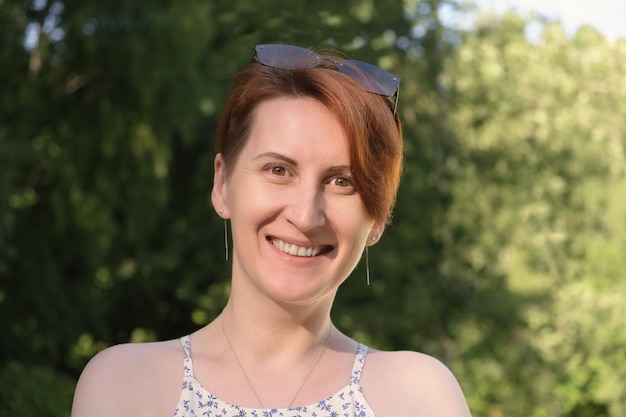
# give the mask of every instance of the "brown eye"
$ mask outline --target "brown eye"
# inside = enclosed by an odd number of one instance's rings
[[[337,187],[342,188],[354,188],[354,184],[351,178],[345,177],[336,177],[331,180],[331,184]]]
[[[275,167],[271,167],[271,173],[274,175],[279,176],[283,176],[287,175],[287,172],[285,168],[280,166],[273,166]]]
[[[347,187],[351,186],[351,181],[345,178],[336,178],[334,181],[336,186],[343,187]]]

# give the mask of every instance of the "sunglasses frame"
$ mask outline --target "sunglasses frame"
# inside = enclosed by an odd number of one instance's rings
[[[395,97],[393,112],[395,117],[397,107],[400,81],[398,77],[370,63],[350,59],[330,58],[335,65],[336,70],[346,75],[359,84],[364,91],[386,97]],[[255,47],[255,53],[253,59],[266,66],[274,68],[287,70],[308,69],[319,67],[325,62],[325,58],[312,50],[292,45],[276,44],[260,44]]]

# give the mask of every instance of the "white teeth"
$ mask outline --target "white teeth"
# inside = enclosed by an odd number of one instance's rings
[[[284,252],[293,256],[304,257],[311,257],[316,256],[323,250],[318,247],[301,247],[294,244],[289,244],[284,242],[280,240],[271,240],[271,243],[280,250]]]

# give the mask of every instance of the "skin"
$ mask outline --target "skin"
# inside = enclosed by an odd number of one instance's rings
[[[278,98],[261,103],[257,109],[253,128],[231,174],[226,176],[221,154],[216,157],[212,201],[217,213],[231,221],[233,241],[232,291],[227,305],[219,318],[191,335],[195,375],[204,387],[223,400],[249,407],[261,407],[225,339],[225,332],[254,388],[266,407],[311,404],[336,392],[346,385],[353,365],[357,343],[337,330],[330,321],[330,310],[338,288],[358,263],[365,245],[376,244],[384,228],[368,217],[350,178],[349,155],[343,128],[321,103],[309,98]],[[182,350],[177,340],[157,343],[115,346],[100,353],[86,367],[77,387],[72,416],[171,416],[180,396],[182,376]],[[361,381],[367,400],[379,417],[390,417],[400,415],[466,417],[470,414],[458,383],[444,365],[429,356],[413,352],[369,352]],[[329,331],[328,347],[308,378],[309,372],[322,352]],[[306,378],[305,384],[294,399],[297,389]]]

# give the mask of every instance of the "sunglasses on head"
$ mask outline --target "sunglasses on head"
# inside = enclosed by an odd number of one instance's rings
[[[374,65],[362,61],[337,59],[335,65],[337,71],[346,75],[359,84],[364,91],[387,97],[397,96],[393,109],[394,116],[397,103],[398,90],[400,81],[398,77]],[[312,50],[296,46],[279,44],[256,45],[254,59],[265,66],[289,70],[316,68],[324,63],[324,58]]]

